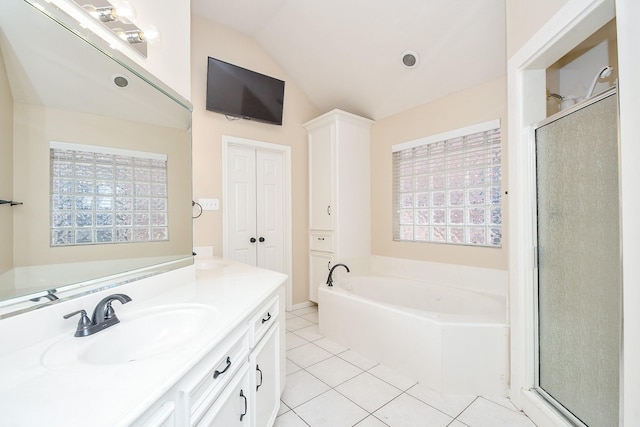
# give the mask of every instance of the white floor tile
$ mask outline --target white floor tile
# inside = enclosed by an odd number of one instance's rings
[[[285,322],[286,326],[286,330],[290,331],[294,331],[300,329],[313,325],[313,323],[299,317],[295,317],[297,318],[287,319]]]
[[[295,331],[296,335],[300,336],[309,341],[313,341],[318,340],[324,338],[324,336],[320,334],[317,324],[312,325]]]
[[[294,409],[301,404],[329,390],[328,386],[304,370],[299,371],[286,377],[287,384],[281,398],[281,399],[288,407]]]
[[[274,425],[274,427],[309,427],[302,419],[301,420],[295,412],[290,411],[276,418]]]
[[[319,320],[318,319],[318,312],[314,312],[316,313],[311,313],[300,316],[300,317],[313,323],[317,324]]]
[[[338,354],[344,352],[348,350],[348,348],[341,345],[333,341],[326,338],[323,338],[313,342],[317,345],[333,354]]]
[[[489,400],[502,406],[506,408],[515,411],[519,411],[508,397],[487,397],[483,396],[483,398]]]
[[[369,373],[379,378],[404,391],[418,383],[415,380],[408,378],[403,375],[399,374],[388,367],[384,365],[377,365],[369,370]]]
[[[452,423],[447,426],[448,427],[469,427],[468,425],[461,422],[457,420],[454,420]]]
[[[476,399],[476,396],[460,396],[462,395],[448,396],[442,395],[435,391],[427,387],[420,384],[417,384],[406,391],[407,393],[445,413],[455,418]]]
[[[389,427],[384,423],[371,414],[370,416],[365,419],[354,426],[355,427]]]
[[[370,369],[378,364],[378,363],[367,358],[363,356],[352,350],[349,350],[339,354],[339,357],[355,365],[364,370]]]
[[[365,372],[334,388],[339,392],[347,397],[368,411],[373,412],[401,394],[401,390],[398,389],[366,372]]]
[[[278,412],[277,411],[277,416],[279,416],[291,410],[284,402],[280,401],[280,406]]]
[[[531,421],[522,413],[508,409],[498,404],[482,398],[478,398],[456,419],[472,427],[535,427],[535,424]]]
[[[289,350],[300,346],[308,343],[308,341],[298,335],[291,332],[287,332],[286,335],[286,349]]]
[[[296,413],[308,424],[313,427],[350,427],[358,422],[368,416],[367,412],[334,390],[331,390],[303,404],[296,408]]]
[[[397,373],[391,368],[383,365],[322,336],[319,331],[317,306],[313,306],[286,313],[287,382],[274,427],[352,427],[423,427],[536,427],[525,415],[519,412],[508,398],[442,395]]]
[[[363,372],[363,370],[335,356],[310,366],[306,370],[310,373],[332,387],[334,387],[356,376]]]
[[[295,363],[303,368],[305,368],[333,356],[332,354],[312,343],[309,343],[302,346],[287,351],[287,357]]]
[[[287,358],[286,361],[286,375],[289,375],[299,371],[303,368],[296,364],[292,361]]]
[[[413,427],[417,426],[444,427],[451,423],[453,418],[437,410],[413,397],[406,394],[403,394],[378,410],[373,414],[387,424],[394,427]]]

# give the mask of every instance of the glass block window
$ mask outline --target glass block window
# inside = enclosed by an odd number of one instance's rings
[[[465,128],[393,146],[393,166],[394,240],[498,247],[502,246],[501,167],[501,144],[500,121],[496,120]]]
[[[169,241],[167,171],[167,156],[162,154],[56,142],[50,142],[51,226],[51,246],[59,246],[159,241]]]

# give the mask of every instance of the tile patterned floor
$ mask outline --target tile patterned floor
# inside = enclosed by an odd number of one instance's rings
[[[323,337],[318,331],[318,312],[315,306],[286,313],[287,383],[281,399],[281,407],[274,427],[519,427],[536,427],[531,421],[514,407],[508,399],[471,396],[443,396],[420,384],[399,375],[387,368]]]

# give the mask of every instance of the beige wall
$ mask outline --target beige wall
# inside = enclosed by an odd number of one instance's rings
[[[552,16],[568,2],[568,0],[508,0],[505,3],[506,11],[507,58],[511,58]]]
[[[416,108],[378,121],[372,128],[371,176],[372,198],[372,254],[376,255],[473,266],[506,270],[508,249],[506,198],[507,196],[503,196],[503,247],[499,249],[423,243],[394,242],[392,238],[392,160],[391,149],[392,145],[452,130],[495,119],[500,119],[503,133],[503,192],[508,189],[506,162],[506,131],[507,117],[506,78],[500,78],[470,89],[456,93]]]
[[[15,103],[14,108],[14,135],[15,139],[14,150],[15,168],[14,183],[14,197],[24,203],[14,215],[14,267],[23,266],[114,259],[148,257],[167,255],[183,255],[191,253],[190,198],[188,191],[190,180],[190,162],[189,135],[186,131],[149,125],[101,116],[71,112],[37,106]],[[74,246],[50,248],[50,213],[49,141],[105,146],[168,154],[168,163],[170,242],[165,242]],[[175,140],[183,141],[176,145]]]
[[[307,134],[302,124],[320,114],[300,89],[265,52],[254,39],[194,15],[192,19],[192,101],[194,106],[193,117],[193,200],[201,198],[222,198],[222,136],[225,135],[291,146],[292,176],[293,304],[306,302],[308,298],[308,159]],[[285,93],[283,126],[279,126],[244,120],[228,121],[224,115],[208,111],[205,107],[207,60],[208,55],[285,81]],[[194,220],[194,246],[214,246],[215,256],[222,256],[222,211],[205,211],[200,218]]]
[[[0,195],[0,199],[11,199],[13,196],[12,162],[13,158],[13,151],[12,147],[13,137],[13,99],[9,85],[3,58],[1,50],[0,53],[0,154]],[[12,245],[13,227],[13,208],[8,206],[0,205],[0,274],[12,268],[13,260],[13,249]]]

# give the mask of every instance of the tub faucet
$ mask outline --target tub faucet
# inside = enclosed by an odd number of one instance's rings
[[[77,314],[81,315],[76,331],[74,336],[79,337],[89,336],[102,330],[119,323],[119,321],[111,304],[115,299],[121,303],[125,304],[131,301],[130,297],[124,294],[112,294],[102,299],[96,306],[93,313],[92,319],[89,318],[85,310],[80,310],[64,315],[65,320]]]
[[[330,270],[326,283],[329,286],[333,286],[333,280],[332,276],[333,272],[336,268],[341,266],[345,268],[348,273],[350,272],[350,271],[347,265],[343,264],[335,264]]]

